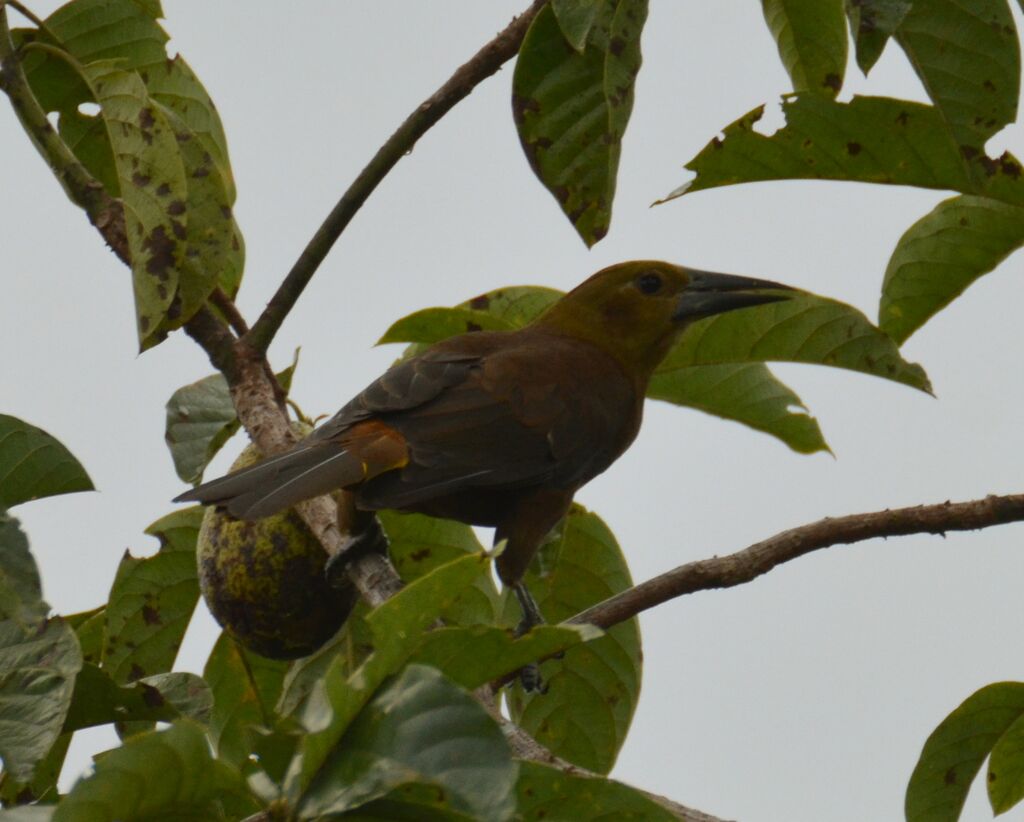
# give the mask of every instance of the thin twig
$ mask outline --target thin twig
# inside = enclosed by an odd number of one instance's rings
[[[265,352],[285,319],[338,238],[370,195],[402,157],[410,152],[418,140],[455,105],[467,96],[482,81],[493,74],[508,60],[515,56],[530,23],[548,0],[534,0],[533,4],[458,69],[439,89],[416,108],[380,149],[347,190],[309,242],[246,337],[247,343],[258,352]]]
[[[698,591],[731,587],[746,583],[782,564],[814,551],[836,545],[849,544],[880,537],[898,536],[922,533],[943,534],[949,531],[975,530],[1024,520],[1024,493],[956,503],[949,502],[829,518],[781,532],[735,553],[688,563],[603,601],[570,619],[573,624],[593,624],[606,629],[668,600]]]
[[[240,336],[246,334],[249,330],[248,324],[242,316],[234,302],[223,290],[220,286],[216,286],[210,295],[209,300],[219,310],[233,330]]]
[[[17,0],[1,0],[0,5],[6,5],[14,9],[31,22],[42,32],[52,39],[57,43],[57,38],[47,26],[46,23],[33,12]]]

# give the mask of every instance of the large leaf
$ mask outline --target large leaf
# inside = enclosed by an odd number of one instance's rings
[[[602,6],[603,0],[552,0],[551,7],[562,31],[567,40],[577,51],[581,52],[585,49],[590,31]]]
[[[222,632],[214,647],[202,673],[213,693],[214,703],[210,726],[210,735],[219,757],[239,768],[255,750],[260,730],[270,731],[274,725],[274,706],[280,694],[288,663],[278,660],[270,660],[248,651],[229,635]]]
[[[196,539],[203,512],[202,507],[196,506],[175,512],[152,524],[145,532],[160,538],[161,548],[154,556],[139,559],[126,552],[117,571],[106,610],[106,630],[103,659],[103,666],[117,684],[122,684],[170,670],[199,596],[195,552]]]
[[[879,326],[899,343],[903,342],[935,314],[951,302],[979,277],[993,270],[1010,254],[1024,244],[1024,208],[1005,204],[991,199],[971,196],[958,196],[942,202],[903,234],[888,264],[883,285],[879,313]]]
[[[118,686],[104,670],[92,664],[85,664],[76,678],[72,702],[62,729],[66,733],[89,727],[119,722],[152,721],[170,721],[183,717],[204,721],[209,717],[212,701],[209,687],[203,679],[193,674],[181,672],[162,674],[138,680],[128,686]]]
[[[647,397],[697,409],[725,419],[733,420],[776,437],[797,452],[806,454],[829,450],[816,419],[807,412],[799,396],[776,378],[763,363],[737,363],[676,368],[664,367],[654,374],[648,388]]]
[[[990,802],[995,814],[1004,813],[1024,799],[1024,714],[1016,719],[994,745],[991,753],[986,783]]]
[[[777,437],[799,453],[828,450],[816,420],[805,412],[800,398],[776,378],[764,365],[758,363],[703,366],[682,369],[669,364],[660,368],[649,386],[648,396],[736,421]],[[422,346],[440,341],[454,334],[490,327],[508,330],[520,328],[534,320],[562,295],[558,290],[537,286],[513,286],[485,293],[454,308],[429,308],[414,313],[393,323],[379,342],[412,342],[405,356],[422,351]]]
[[[491,626],[478,625],[466,628],[438,628],[427,634],[410,661],[438,668],[449,679],[467,689],[472,689],[515,673],[525,666],[558,654],[578,644],[603,636],[603,631],[588,625],[551,626],[547,625],[537,626],[524,636],[516,637],[506,629]]]
[[[468,693],[444,679],[434,668],[411,664],[373,698],[355,718],[335,752],[326,760],[299,806],[302,819],[348,810],[382,797],[405,785],[429,785],[437,789],[430,807],[450,808],[474,818],[498,821],[510,819],[515,809],[513,792],[518,772],[506,740],[493,719]]]
[[[986,686],[975,692],[939,724],[927,740],[908,784],[905,801],[905,813],[908,822],[954,822],[958,819],[972,782],[983,762],[1004,735],[1024,714],[1024,683],[1000,682]]]
[[[34,627],[47,616],[49,608],[42,598],[41,583],[36,563],[29,549],[27,538],[21,529],[18,520],[0,510],[0,620],[11,620],[27,629]]]
[[[722,138],[716,138],[685,166],[697,176],[666,196],[666,200],[701,190],[755,181],[800,179],[821,179],[905,185],[981,194],[1024,205],[1020,163],[1008,153],[994,160],[983,153],[965,155],[952,139],[940,113],[934,107],[890,98],[856,96],[848,103],[839,103],[818,95],[805,94],[783,100],[782,107],[787,124],[769,137],[753,129],[764,113],[761,105],[724,129]]]
[[[638,621],[634,618],[610,628],[603,637],[568,649],[563,659],[544,662],[540,669],[548,688],[547,693],[525,693],[517,683],[507,694],[512,719],[552,752],[580,766],[599,773],[609,772],[626,737],[639,696],[642,656]],[[627,565],[613,534],[597,516],[576,505],[538,554],[524,579],[548,622],[558,623],[632,585]],[[514,596],[506,596],[506,624],[515,624],[520,616]]]
[[[54,617],[37,628],[27,629],[13,620],[0,621],[0,755],[6,771],[19,781],[26,781],[32,777],[35,765],[45,757],[59,737],[71,702],[75,678],[82,665],[81,652],[73,630],[64,620]]]
[[[237,771],[225,763],[211,757],[207,740],[200,726],[187,721],[179,721],[165,731],[146,733],[135,737],[99,758],[93,774],[80,780],[58,806],[54,818],[55,822],[139,822],[146,820],[206,820],[239,819],[257,810],[257,806]]]
[[[611,780],[573,775],[535,762],[521,761],[517,788],[519,817],[526,822],[540,822],[544,820],[618,820],[636,822],[671,822],[678,819],[675,815],[629,786]]]
[[[647,14],[647,0],[602,0],[591,24],[587,26],[585,47],[579,52],[565,36],[551,7],[543,7],[532,23],[521,46],[513,79],[513,110],[521,143],[534,171],[548,190],[553,194],[585,243],[590,247],[608,233],[622,141],[633,105],[633,85],[641,64],[640,37]]]
[[[714,365],[762,360],[800,362],[854,370],[902,383],[926,391],[931,391],[924,369],[903,359],[892,339],[869,322],[864,315],[848,305],[809,294],[800,294],[788,300],[760,306],[755,309],[725,313],[695,323],[670,352],[660,367],[661,371],[700,365]]]
[[[93,490],[94,486],[82,466],[61,443],[44,431],[12,416],[0,414],[0,510],[34,499],[73,492]]]
[[[881,55],[888,40],[895,32],[913,4],[911,0],[844,0],[851,30],[854,36],[857,63],[866,76]]]
[[[384,680],[399,670],[421,641],[423,633],[437,621],[439,614],[490,568],[489,556],[477,553],[454,560],[422,576],[370,612],[366,620],[371,632],[374,650],[353,674],[346,676],[344,659],[333,662],[309,699],[304,703],[301,718],[309,732],[302,741],[299,753],[288,772],[285,789],[294,800],[299,797],[331,754],[351,722]]]
[[[797,92],[810,92],[835,97],[841,88],[847,60],[847,37],[842,0],[762,0],[762,7],[766,21],[776,42],[781,60]]]
[[[1016,118],[1021,69],[1019,43],[1007,0],[971,0],[970,4],[956,0],[915,0],[896,31],[896,37],[941,115],[945,131],[966,156],[983,155],[986,140]]]
[[[471,527],[454,521],[434,518],[416,514],[403,514],[391,511],[382,511],[378,515],[389,541],[389,555],[403,581],[409,582],[454,559],[470,554],[480,552],[482,548]],[[491,577],[482,575],[440,615],[448,625],[493,625],[497,617],[500,596]]]

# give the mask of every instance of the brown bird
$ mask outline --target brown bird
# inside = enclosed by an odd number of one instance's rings
[[[640,429],[645,392],[652,373],[685,328],[693,321],[723,312],[785,299],[791,288],[773,282],[695,270],[657,261],[632,261],[605,268],[573,289],[530,325],[513,332],[474,332],[446,339],[421,354],[393,366],[316,431],[289,450],[248,468],[202,485],[175,499],[221,506],[237,518],[259,519],[340,487],[352,493],[357,507],[364,510],[394,509],[496,527],[495,541],[508,540],[496,562],[500,579],[515,590],[524,612],[523,631],[542,619],[521,579],[542,540],[567,511],[577,489],[605,470],[629,447]]]

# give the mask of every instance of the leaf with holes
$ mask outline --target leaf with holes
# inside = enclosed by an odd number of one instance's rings
[[[732,420],[776,437],[796,452],[806,454],[829,450],[816,419],[808,413],[799,396],[774,376],[766,366],[760,363],[737,363],[674,368],[665,365],[655,373],[648,387],[647,397],[699,410],[725,419]]]
[[[478,554],[483,548],[470,527],[461,523],[414,514],[403,514],[391,511],[380,511],[378,516],[390,543],[389,555],[403,581],[410,582],[451,560],[470,554]],[[442,612],[441,617],[447,624],[462,625],[493,625],[498,612],[500,598],[492,578],[488,576],[481,576]]]
[[[160,539],[161,547],[155,555],[137,559],[127,552],[121,562],[112,586],[106,611],[106,627],[102,665],[116,683],[122,684],[170,670],[199,596],[195,552],[196,539],[203,512],[202,506],[194,506],[168,515],[149,526],[145,532]]]
[[[526,822],[561,819],[642,820],[646,822],[671,822],[679,818],[632,787],[611,780],[575,775],[531,761],[521,761],[517,789],[519,818]]]
[[[887,266],[879,309],[879,326],[900,344],[933,316],[956,298],[979,277],[993,270],[1008,256],[1024,244],[1024,208],[981,197],[959,196],[942,202],[903,234]]]
[[[851,31],[854,37],[857,63],[866,76],[881,55],[889,39],[895,32],[913,4],[912,0],[845,0],[846,11]]]
[[[54,822],[78,822],[82,820],[219,819],[240,819],[258,810],[258,806],[238,772],[226,763],[212,758],[202,727],[189,721],[179,721],[166,730],[142,734],[100,757],[91,775],[79,780],[59,805],[54,815]]]
[[[301,817],[307,819],[349,810],[386,796],[407,785],[435,786],[437,796],[431,806],[461,812],[474,819],[511,820],[515,809],[513,792],[518,769],[501,729],[471,695],[449,682],[435,669],[420,665],[409,665],[362,709],[303,796],[299,806]]]
[[[212,690],[214,703],[210,724],[210,736],[219,757],[237,767],[241,767],[256,748],[259,729],[272,730],[275,721],[274,706],[281,692],[283,679],[289,666],[285,661],[267,659],[248,651],[228,635],[222,632],[209,656],[202,675]]]
[[[607,774],[613,765],[630,726],[639,695],[642,667],[642,656],[638,621],[634,618],[608,629],[604,636],[568,650],[562,660],[548,660],[541,665],[541,674],[550,690],[543,694],[526,694],[517,683],[505,692],[513,721],[553,753],[589,770]],[[524,579],[548,622],[560,622],[632,585],[627,564],[613,534],[597,516],[576,505],[539,552]],[[505,624],[514,625],[521,619],[515,597],[506,592]]]
[[[926,741],[907,788],[905,800],[906,822],[935,822],[958,819],[973,780],[983,762],[1010,727],[1024,715],[1024,682],[999,682],[980,688],[943,720]]]
[[[822,365],[852,370],[895,381],[928,392],[932,389],[923,368],[903,360],[894,341],[851,306],[811,294],[801,293],[787,300],[722,314],[694,323],[670,352],[660,367],[662,371],[691,366],[758,361],[783,361]]]
[[[973,0],[969,4],[957,0],[916,0],[900,23],[895,35],[939,112],[943,130],[965,156],[980,156],[989,137],[1016,118],[1021,69],[1019,42],[1007,0]],[[984,171],[975,167],[975,174],[983,178]]]
[[[848,103],[839,103],[818,95],[806,94],[784,99],[782,106],[787,124],[769,137],[754,130],[754,125],[763,117],[764,107],[758,107],[730,125],[685,166],[697,176],[669,194],[661,203],[689,193],[723,186],[767,180],[821,179],[914,186],[986,195],[1011,203],[1024,204],[1024,190],[1020,164],[1009,152],[994,160],[983,153],[965,155],[951,138],[942,117],[935,107],[889,98],[856,96]]]
[[[533,170],[555,198],[585,243],[590,247],[608,233],[622,141],[632,108],[634,83],[641,64],[640,37],[647,14],[647,0],[603,0],[587,32],[586,46],[578,52],[565,36],[551,7],[542,8],[532,23],[522,43],[513,78],[513,111],[520,140]]]
[[[0,510],[28,501],[45,497],[94,489],[92,482],[81,465],[61,443],[44,431],[13,416],[0,414]]]
[[[776,42],[781,60],[789,75],[795,91],[816,93],[835,98],[841,88],[847,60],[847,37],[842,0],[762,0],[762,8],[766,22]]]
[[[72,698],[75,678],[82,666],[81,652],[73,630],[64,620],[55,616],[39,626],[26,628],[13,620],[0,621],[0,758],[14,779],[23,782],[31,778],[36,765],[45,758],[59,738]]]

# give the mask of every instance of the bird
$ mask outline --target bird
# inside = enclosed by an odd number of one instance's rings
[[[342,488],[352,494],[357,509],[414,512],[495,529],[495,544],[506,543],[495,559],[499,579],[516,593],[523,613],[519,634],[544,620],[523,581],[528,565],[545,538],[567,512],[578,489],[611,466],[625,452],[640,431],[647,385],[658,365],[689,325],[708,316],[788,299],[795,289],[772,281],[705,271],[654,260],[636,260],[605,267],[563,296],[533,322],[513,331],[473,331],[440,341],[419,354],[394,365],[298,444],[253,466],[197,486],[174,499],[217,506],[238,519],[253,520],[273,515],[302,501]]]

